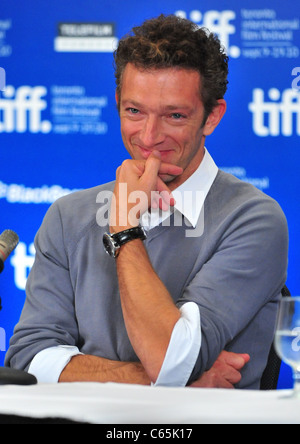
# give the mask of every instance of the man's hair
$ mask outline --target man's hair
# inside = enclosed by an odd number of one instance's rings
[[[217,104],[217,100],[223,98],[227,89],[228,58],[218,38],[207,30],[186,19],[180,18],[173,15],[168,16],[160,15],[159,17],[145,21],[141,26],[133,28],[132,33],[120,40],[118,47],[114,54],[117,92],[121,97],[122,76],[128,63],[133,64],[136,68],[147,69],[180,68],[199,71],[202,82],[202,87],[200,92],[205,111],[205,120]]]

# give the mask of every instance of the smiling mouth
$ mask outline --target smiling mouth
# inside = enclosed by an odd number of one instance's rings
[[[159,151],[162,157],[163,158],[170,154],[171,153],[175,152],[174,151],[173,149],[167,150],[160,150],[156,148],[154,149],[149,150],[140,146],[138,147],[144,159],[148,159],[148,158],[154,150],[157,151]]]

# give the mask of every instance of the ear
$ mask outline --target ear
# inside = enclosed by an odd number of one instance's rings
[[[226,111],[227,107],[226,101],[223,99],[219,99],[217,104],[211,113],[208,117],[204,126],[203,133],[206,136],[211,135],[220,122],[224,115]]]
[[[120,117],[120,97],[117,91],[117,89],[115,93],[115,97],[118,113]]]
[[[117,106],[119,107],[119,95],[117,91],[117,89],[115,93],[115,98]]]

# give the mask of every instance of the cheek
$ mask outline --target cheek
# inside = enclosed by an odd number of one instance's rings
[[[180,155],[182,164],[181,167],[185,168],[195,156],[201,147],[201,143],[203,135],[202,132],[194,132],[190,131],[182,136],[180,145],[181,151]]]
[[[177,139],[179,143],[181,154],[181,156],[185,158],[190,156],[189,155],[190,151],[192,151],[194,145],[194,141],[193,134],[192,135],[190,131],[183,131]]]
[[[179,149],[181,154],[184,150],[185,152],[185,147],[190,143],[191,137],[190,131],[184,128],[173,128],[170,130],[169,128],[168,134],[169,138],[173,140]]]
[[[132,137],[136,135],[140,130],[140,125],[139,125],[135,122],[128,121],[124,120],[125,121],[121,122],[121,132],[123,139],[128,140],[126,141],[131,141]]]
[[[129,148],[130,139],[131,139],[133,133],[131,125],[127,123],[121,123],[121,135],[124,143],[127,149]]]
[[[134,145],[133,144],[134,138],[137,132],[136,126],[129,123],[127,124],[121,124],[121,134],[124,146],[132,158],[136,160],[140,160],[143,159],[143,158],[140,153],[137,149],[134,149]]]

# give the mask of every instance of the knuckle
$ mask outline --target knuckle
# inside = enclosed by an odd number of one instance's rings
[[[241,373],[238,372],[237,374],[234,383],[235,381],[235,384],[239,383],[242,379],[242,377]]]
[[[121,167],[123,168],[127,168],[131,166],[132,160],[128,159],[125,159],[122,163]]]

